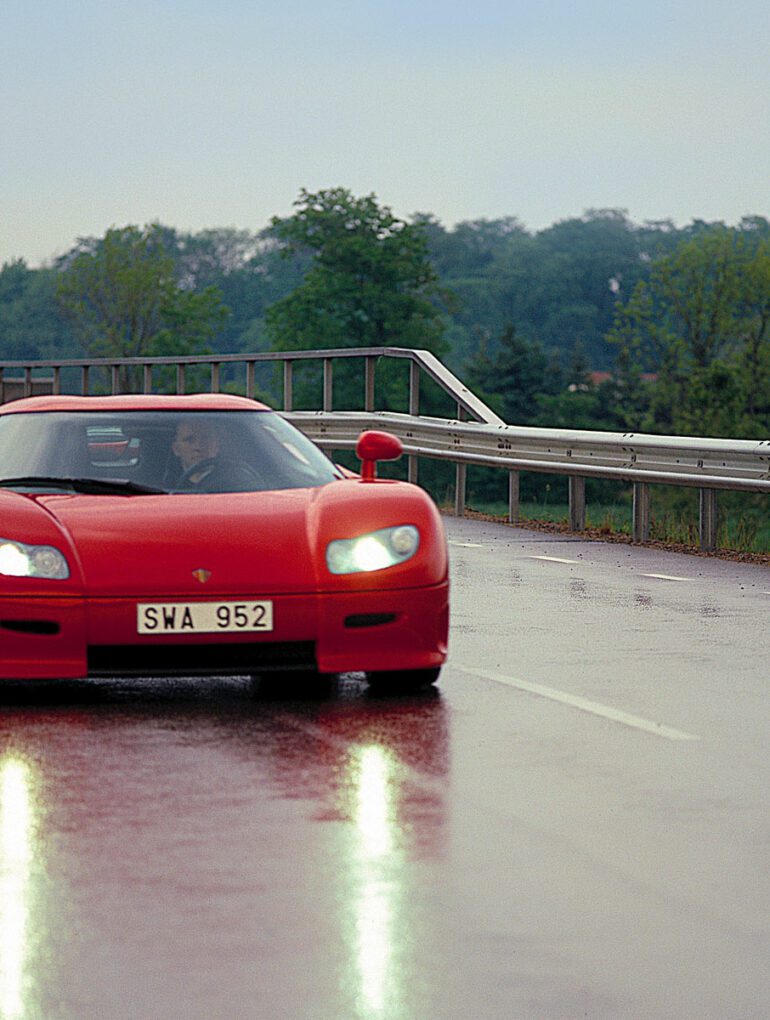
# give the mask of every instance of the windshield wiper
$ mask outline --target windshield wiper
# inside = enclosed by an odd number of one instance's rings
[[[123,479],[104,479],[81,477],[36,476],[32,475],[0,479],[0,487],[13,488],[45,488],[52,487],[70,489],[78,493],[89,494],[137,495],[162,494],[167,494],[167,490],[149,486]]]

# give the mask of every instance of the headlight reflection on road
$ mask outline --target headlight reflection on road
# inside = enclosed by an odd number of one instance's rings
[[[33,855],[33,833],[34,819],[30,769],[23,761],[10,757],[0,761],[0,1017],[4,1020],[18,1020],[26,1014],[24,990],[28,948],[29,876]]]
[[[361,748],[358,756],[355,821],[358,840],[357,852],[360,881],[355,905],[356,917],[357,955],[360,1001],[365,1016],[393,1015],[394,998],[398,997],[394,986],[397,976],[393,965],[397,887],[393,874],[394,828],[392,783],[394,763],[387,751],[379,746]]]
[[[359,840],[359,853],[364,860],[375,860],[388,854],[393,848],[391,791],[389,785],[391,762],[385,750],[377,745],[360,749],[357,791],[356,824]]]

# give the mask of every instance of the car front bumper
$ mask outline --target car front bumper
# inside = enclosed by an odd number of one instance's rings
[[[143,598],[37,598],[0,599],[0,679],[68,679],[102,675],[153,675],[238,674],[273,670],[314,668],[323,673],[425,669],[442,665],[447,653],[448,613],[448,583],[418,588],[295,595],[243,594],[243,599],[270,599],[273,603],[273,630],[268,633],[183,634],[138,635],[136,605]],[[167,598],[167,602],[204,600]]]

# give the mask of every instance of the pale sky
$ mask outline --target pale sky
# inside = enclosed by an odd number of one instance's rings
[[[33,266],[69,249],[79,236],[101,236],[109,227],[158,221],[185,231],[231,226],[260,231],[274,214],[287,215],[302,188],[348,187],[356,195],[373,193],[400,216],[431,211],[449,228],[461,220],[515,216],[533,230],[601,206],[624,208],[635,221],[670,218],[681,225],[695,218],[736,223],[744,214],[770,215],[770,4],[765,0],[618,0],[442,0],[54,0],[7,0],[0,9],[0,263],[19,256]]]

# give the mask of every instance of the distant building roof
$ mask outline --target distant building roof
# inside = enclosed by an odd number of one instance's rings
[[[614,377],[612,372],[605,371],[593,371],[588,373],[591,384],[598,386],[605,382],[609,381]],[[656,382],[658,378],[658,373],[642,373],[640,377],[642,381],[649,382]]]

